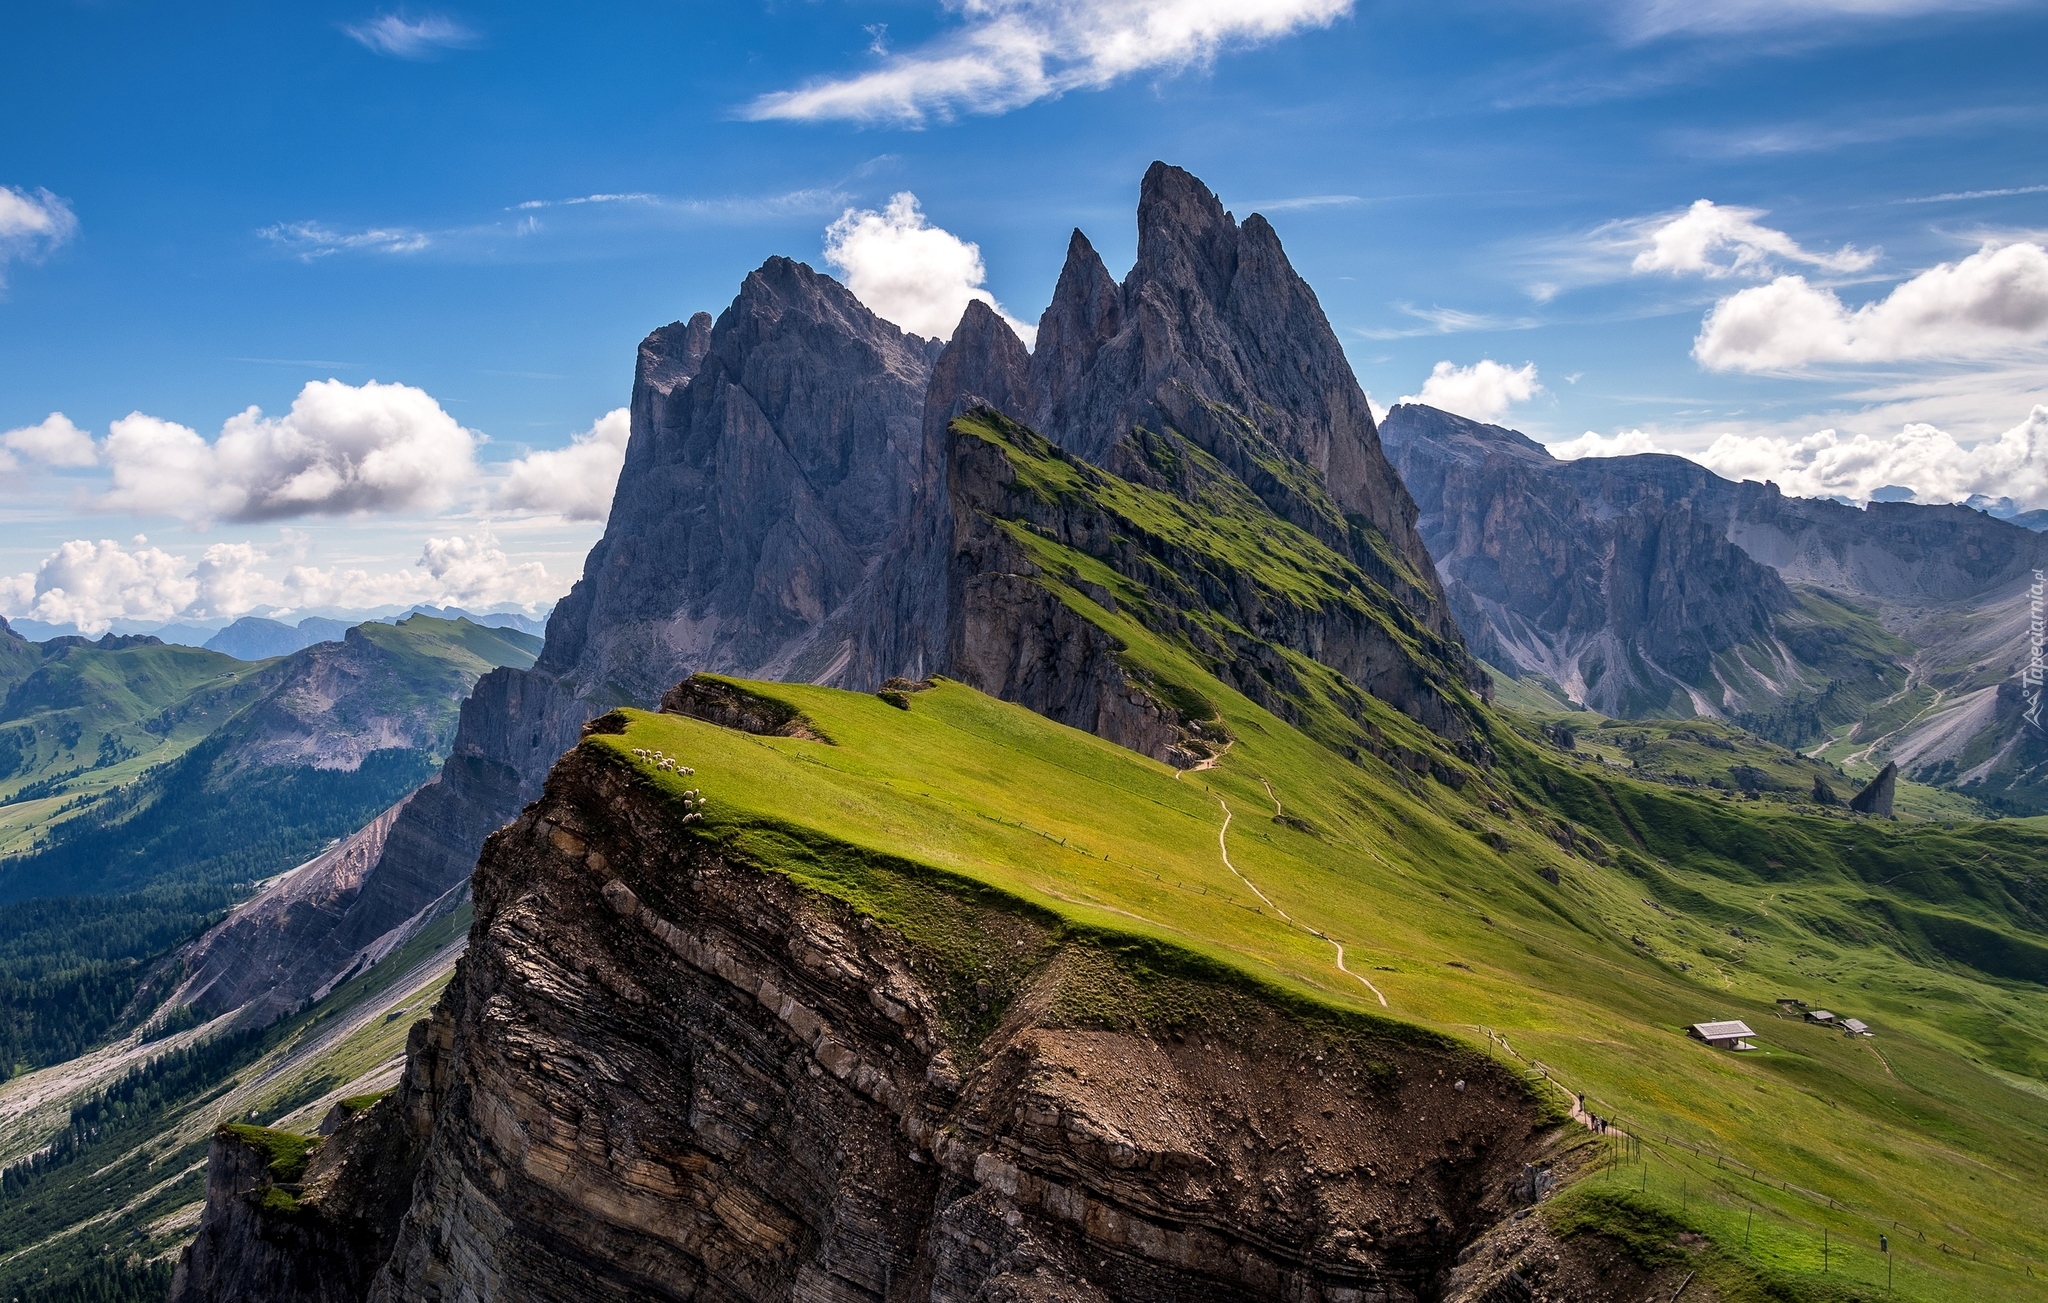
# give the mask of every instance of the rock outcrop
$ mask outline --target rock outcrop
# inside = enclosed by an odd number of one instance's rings
[[[1041,915],[928,883],[927,908],[974,953],[941,952],[687,835],[660,794],[590,748],[558,764],[540,803],[491,839],[477,870],[473,943],[433,1021],[415,1030],[405,1085],[355,1125],[381,1136],[380,1157],[317,1189],[311,1168],[300,1215],[351,1225],[344,1213],[417,1171],[369,1299],[1156,1299],[1404,1300],[1434,1297],[1464,1244],[1517,1205],[1524,1166],[1552,1133],[1527,1088],[1483,1056],[1420,1032],[1287,1015],[1250,994],[1212,986],[1159,1004],[1201,1011],[1149,1019],[1119,999],[1118,1026],[1060,1015],[1077,993],[1129,987],[1116,956],[1054,931]],[[187,1260],[187,1280],[253,1256],[226,1232],[227,1190]],[[278,1290],[271,1303],[315,1296]]]
[[[1849,807],[1853,812],[1884,818],[1892,818],[1898,769],[1896,762],[1888,762],[1874,779],[1849,801]]]

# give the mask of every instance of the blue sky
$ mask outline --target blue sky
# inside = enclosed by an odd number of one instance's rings
[[[1321,300],[1377,404],[1419,393],[1585,453],[1658,447],[1806,491],[1860,496],[1887,482],[1947,501],[1978,492],[2048,503],[2048,127],[2048,13],[2040,4],[1887,0],[1449,2],[1125,0],[1085,7],[1033,0],[520,6],[30,3],[0,18],[0,519],[0,614],[146,619],[422,600],[542,602],[574,578],[603,508],[544,488],[605,471],[638,340],[650,327],[728,302],[744,272],[778,252],[825,266],[827,228],[849,208],[876,216],[841,225],[842,275],[884,283],[890,258],[918,258],[942,307],[972,288],[976,244],[986,292],[1026,324],[1044,307],[1070,227],[1085,228],[1114,270],[1129,264],[1137,177],[1154,157],[1194,170],[1239,214],[1266,211]]]

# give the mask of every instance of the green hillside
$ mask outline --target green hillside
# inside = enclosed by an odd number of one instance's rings
[[[86,646],[58,647],[8,698],[14,727],[61,738],[68,720],[130,718],[157,749],[63,782],[56,795],[0,805],[0,817],[13,817],[15,855],[0,860],[0,931],[12,937],[0,950],[0,1071],[61,1061],[94,1043],[134,1011],[127,1007],[151,958],[195,935],[258,882],[303,862],[433,776],[452,740],[460,702],[479,676],[500,665],[531,665],[540,640],[515,632],[416,615],[397,625],[360,625],[354,638],[252,665],[213,653],[159,645],[107,650]],[[296,755],[348,734],[407,734],[419,745],[370,749],[353,767],[321,767]]]
[[[1180,772],[946,681],[887,699],[791,685],[736,684],[804,715],[825,741],[742,735],[686,718],[620,711],[621,733],[591,741],[676,795],[699,788],[708,804],[699,828],[738,858],[790,876],[909,931],[922,929],[918,884],[940,874],[1103,939],[1139,969],[1201,971],[1334,1011],[1462,1038],[1551,1072],[1604,1117],[1623,1119],[1642,1159],[1590,1179],[1639,1187],[1633,1200],[1571,1204],[1617,1232],[1645,1206],[1709,1237],[1725,1292],[1820,1298],[1884,1284],[1876,1237],[1891,1237],[1900,1298],[2032,1297],[2048,1263],[2048,878],[2048,838],[2007,824],[1903,824],[1802,814],[1790,804],[1633,779],[1605,760],[1530,741],[1537,727],[1482,707],[1492,764],[1468,764],[1414,723],[1291,658],[1300,686],[1277,698],[1299,727],[1212,676],[1190,621],[1167,622],[1164,585],[1140,586],[1097,556],[1019,526],[1041,568],[1037,583],[1121,643],[1132,668],[1231,740],[1214,769]],[[1088,491],[1036,444],[993,432],[1021,474],[1069,495]],[[1757,1029],[1755,1053],[1714,1051],[1684,1035],[1690,1022],[1741,1017]],[[1783,998],[1866,1019],[1879,1034],[1859,1040],[1804,1023]],[[1114,519],[1172,508],[1127,485],[1130,501],[1096,504]],[[696,770],[686,777],[659,766],[664,756]]]

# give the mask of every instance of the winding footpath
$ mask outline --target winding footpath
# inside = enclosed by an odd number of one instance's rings
[[[1236,868],[1229,855],[1227,845],[1227,832],[1234,815],[1224,798],[1218,795],[1217,799],[1224,813],[1224,820],[1219,832],[1219,849],[1224,866],[1280,918],[1292,926],[1329,943],[1335,948],[1335,963],[1338,970],[1362,984],[1375,996],[1382,1007],[1388,1007],[1388,1002],[1384,994],[1367,978],[1347,968],[1343,944],[1325,933],[1295,919],[1263,892],[1258,885]],[[1275,797],[1276,812],[1279,808],[1279,800]]]

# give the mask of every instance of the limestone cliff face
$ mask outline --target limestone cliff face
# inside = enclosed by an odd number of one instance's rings
[[[661,796],[592,749],[558,764],[541,801],[490,840],[476,874],[473,942],[432,1023],[415,1031],[405,1087],[366,1116],[389,1170],[367,1161],[302,1199],[313,1211],[361,1207],[366,1192],[409,1177],[410,1209],[393,1221],[367,1297],[378,1300],[1274,1298],[1347,1302],[1434,1298],[1461,1246],[1515,1207],[1523,1164],[1549,1136],[1527,1091],[1483,1057],[1417,1033],[1393,1040],[1362,1024],[1300,1022],[1243,993],[1202,987],[1201,1012],[1148,1023],[1114,957],[1053,931],[1043,918],[928,884],[941,930],[966,946],[937,951],[695,839]],[[243,1260],[212,1205],[187,1278]],[[1059,1013],[1108,998],[1113,1019]],[[263,1297],[285,1303],[316,1295],[282,1288]]]

